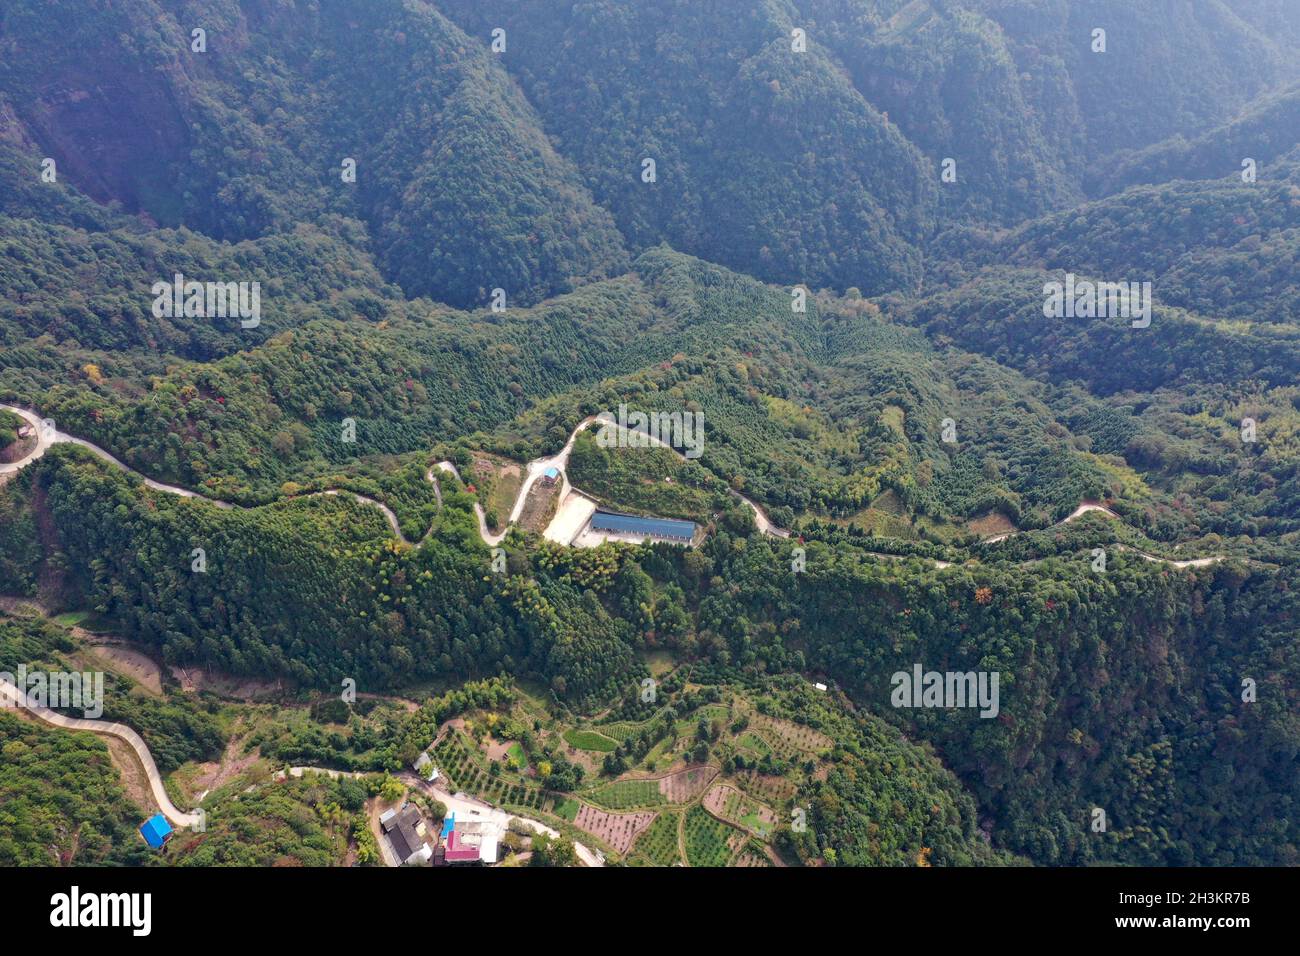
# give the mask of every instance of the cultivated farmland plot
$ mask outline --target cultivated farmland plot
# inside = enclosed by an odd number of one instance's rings
[[[717,768],[709,766],[700,766],[676,772],[660,778],[658,782],[660,792],[670,803],[681,804],[695,800],[718,774]]]
[[[750,731],[742,734],[736,741],[738,749],[760,759],[770,753],[773,748],[759,734]]]
[[[470,740],[457,730],[447,734],[433,751],[435,761],[455,788],[481,796],[490,802],[540,810],[545,800],[544,794],[537,787],[500,776],[494,776],[488,771],[485,760]]]
[[[747,792],[769,804],[780,805],[792,799],[797,791],[797,784],[787,777],[760,774],[752,770],[747,770],[736,774],[734,780]]]
[[[652,824],[639,836],[634,845],[634,850],[627,860],[631,865],[644,866],[672,866],[682,863],[678,839],[681,814],[673,811],[665,811],[658,814]]]
[[[754,715],[753,724],[762,733],[765,740],[770,742],[777,755],[784,758],[792,758],[798,755],[809,754],[819,755],[829,751],[833,746],[834,742],[830,737],[811,728],[787,720],[761,715]]]
[[[611,752],[617,749],[619,742],[601,733],[589,730],[569,729],[563,735],[566,742],[576,749],[600,752]]]
[[[657,709],[651,716],[643,720],[637,721],[624,720],[606,724],[595,725],[592,729],[621,743],[629,737],[648,727],[667,707]]]
[[[768,867],[773,865],[772,862],[762,850],[751,841],[732,862],[731,866],[743,868]]]
[[[575,820],[583,805],[577,800],[571,798],[567,798],[557,801],[549,812],[571,823]]]
[[[726,720],[729,715],[729,710],[725,705],[711,704],[702,707],[675,723],[675,732],[680,736],[686,736],[694,732],[700,720],[711,722],[716,719]]]
[[[693,867],[717,867],[726,866],[734,854],[743,844],[747,838],[745,834],[710,815],[703,807],[697,804],[691,807],[686,814],[684,829],[685,846],[688,863]]]
[[[766,838],[776,826],[777,814],[768,807],[750,798],[735,788],[727,784],[717,784],[710,789],[704,798],[703,804],[708,811],[732,824],[743,827],[761,837]]]
[[[660,781],[652,779],[623,779],[614,781],[585,794],[586,798],[599,805],[614,810],[619,810],[660,805],[669,801],[660,788]]]
[[[626,854],[639,834],[649,826],[656,816],[653,812],[644,811],[631,813],[613,813],[584,804],[578,812],[574,821],[575,826],[594,836],[621,854]]]

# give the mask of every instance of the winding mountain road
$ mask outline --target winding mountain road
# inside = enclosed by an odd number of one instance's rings
[[[1224,560],[1223,555],[1181,560],[1162,558],[1123,544],[1117,544],[1114,549],[1135,554],[1148,561],[1167,564],[1177,568],[1204,567]],[[1114,520],[1123,521],[1122,516],[1098,502],[1092,501],[1084,501],[1068,516],[1044,530],[1063,526],[1089,513],[1099,513]],[[1000,542],[1023,532],[1013,531],[999,534],[984,539],[981,543],[988,544]]]
[[[0,404],[0,409],[13,412],[24,418],[36,431],[38,444],[27,456],[14,463],[0,465],[0,474],[15,473],[43,456],[50,447],[56,444],[72,444],[84,448],[111,465],[138,478],[148,487],[154,490],[206,502],[220,509],[228,510],[245,507],[203,495],[186,488],[159,482],[144,475],[127,465],[104,449],[88,441],[59,431],[51,424],[39,418],[34,411],[17,406]],[[357,493],[338,489],[328,489],[295,496],[302,498],[343,495],[348,496],[361,503],[379,509],[395,537],[407,544],[413,544],[403,536],[396,514],[386,505],[376,500]]]
[[[607,417],[589,416],[578,423],[559,452],[532,460],[527,465],[527,474],[515,498],[506,528],[494,535],[488,530],[484,508],[476,500],[474,507],[481,539],[490,547],[497,547],[508,533],[508,525],[517,522],[533,485],[549,467],[560,472],[560,501],[571,491],[581,493],[570,485],[567,475],[567,465],[578,434],[595,424],[632,434],[640,444],[667,449],[683,461],[687,460],[680,451],[656,437],[640,431],[634,431]],[[204,496],[186,488],[159,482],[142,475],[97,445],[57,430],[51,422],[45,422],[31,409],[0,403],[0,408],[18,414],[36,430],[38,444],[27,456],[14,463],[0,464],[0,475],[15,473],[43,456],[50,446],[61,443],[74,444],[86,449],[108,463],[138,478],[151,489],[207,502],[221,509],[244,508],[238,505]],[[409,541],[402,533],[396,514],[380,501],[347,490],[329,489],[297,496],[346,495],[363,504],[380,510],[394,536],[408,546],[417,546],[428,538],[428,534],[418,543]],[[1159,557],[1125,545],[1116,545],[1117,550],[1133,553],[1148,561],[1162,563],[1178,568],[1204,567],[1226,559],[1222,555],[1180,560]],[[754,514],[756,526],[761,533],[782,538],[790,538],[790,532],[775,526],[760,506],[734,489],[730,493],[748,506]],[[1117,513],[1097,502],[1083,501],[1070,515],[1050,527],[1060,527],[1091,512],[1098,512],[1117,520],[1123,520]],[[435,472],[441,470],[464,482],[454,464],[449,461],[440,461],[426,472],[426,479],[432,484],[440,507],[442,502],[442,491]],[[1010,531],[987,538],[981,543],[993,544],[1025,532]],[[878,559],[901,560],[903,556],[868,551]],[[923,558],[939,569],[951,567],[953,562]]]
[[[29,705],[21,691],[8,683],[0,683],[0,695],[49,725],[116,737],[130,745],[143,766],[156,802],[165,816],[177,827],[191,827],[200,820],[199,815],[183,813],[171,802],[147,745],[137,732],[120,723],[68,717],[43,707]],[[12,463],[0,464],[0,476],[13,474],[42,457],[51,446],[62,443],[78,445],[108,463],[140,479],[150,489],[200,500],[225,510],[241,506],[200,495],[192,490],[155,481],[135,471],[105,450],[85,440],[58,431],[51,422],[43,421],[34,410],[0,403],[0,408],[16,413],[35,429],[37,444],[24,458]],[[561,496],[572,489],[566,474],[568,461],[579,433],[596,423],[622,429],[618,423],[593,416],[580,421],[559,453],[532,460],[510,513],[510,523],[517,522],[529,492],[545,469],[555,467],[562,475]],[[395,513],[381,502],[349,491],[330,489],[301,496],[344,494],[381,511],[395,537],[409,545],[413,544],[404,537]],[[1124,545],[1117,545],[1117,549],[1137,554],[1145,560],[1168,564],[1177,568],[1202,567],[1225,559],[1221,556],[1182,560],[1161,558]],[[775,527],[760,507],[742,494],[731,492],[754,511],[757,528],[764,534],[789,538],[789,532]],[[1119,521],[1120,516],[1100,503],[1085,501],[1054,527],[1062,526],[1090,512],[1100,512]],[[435,470],[461,478],[453,463],[443,460],[425,472],[441,507],[442,492]],[[492,548],[504,539],[508,528],[493,536],[488,530],[482,505],[474,503],[481,539]],[[685,460],[685,455],[651,435],[636,431],[637,438],[647,444],[668,449]],[[469,800],[462,795],[454,795],[435,789],[437,798],[451,806]],[[601,865],[598,857],[580,845],[577,851],[587,865]],[[999,534],[984,540],[994,544],[1021,532]],[[902,556],[868,552],[879,558],[901,560]],[[936,568],[952,567],[950,562],[929,559]],[[521,818],[534,827],[553,832],[537,822]],[[475,814],[485,812],[486,804],[473,807]],[[464,803],[464,810],[471,810],[470,803]]]
[[[4,697],[8,706],[17,706],[46,724],[72,731],[84,731],[118,738],[127,743],[135,753],[145,771],[155,802],[166,818],[176,827],[193,827],[203,818],[198,814],[183,813],[174,805],[167,794],[160,774],[147,745],[137,732],[125,725],[117,722],[69,717],[28,701],[25,694],[11,683],[0,681],[0,696]]]

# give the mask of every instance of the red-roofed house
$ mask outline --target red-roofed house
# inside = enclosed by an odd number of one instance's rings
[[[480,848],[476,846],[468,846],[460,844],[456,833],[454,829],[447,835],[444,859],[448,863],[478,862],[480,858]]]

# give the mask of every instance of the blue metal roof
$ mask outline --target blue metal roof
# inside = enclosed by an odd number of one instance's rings
[[[640,534],[652,537],[660,537],[687,540],[693,539],[696,527],[694,522],[673,519],[649,518],[597,510],[591,520],[592,530],[620,533]]]
[[[161,848],[173,831],[170,825],[162,814],[156,814],[141,825],[140,832],[150,847],[154,849]]]

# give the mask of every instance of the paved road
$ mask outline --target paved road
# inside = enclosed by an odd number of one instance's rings
[[[473,508],[478,522],[480,538],[490,547],[495,547],[503,540],[509,528],[505,528],[498,534],[494,535],[489,532],[486,521],[485,511],[479,501],[474,501]],[[449,461],[441,461],[436,464],[435,468],[452,475],[464,484],[463,480],[454,464]],[[441,488],[431,469],[426,476],[435,486],[435,494],[441,504]]]
[[[1058,527],[1075,520],[1090,512],[1098,512],[1115,519],[1122,520],[1120,516],[1112,510],[1097,502],[1084,501],[1068,516],[1050,527]],[[1018,531],[1012,531],[998,534],[985,538],[982,543],[997,543],[1024,532]]]
[[[1178,560],[1159,557],[1123,544],[1116,544],[1115,550],[1133,553],[1150,562],[1163,563],[1177,568],[1202,567],[1211,565],[1225,560],[1225,556],[1212,556],[1193,559]],[[1122,516],[1096,501],[1083,501],[1072,513],[1049,528],[1061,527],[1091,512],[1100,513],[1110,518],[1122,521]],[[1023,532],[1013,531],[995,535],[987,538],[982,543],[988,544],[1000,542]]]
[[[0,403],[0,408],[14,412],[26,419],[37,430],[38,444],[29,455],[17,462],[0,466],[0,474],[16,472],[42,457],[51,445],[63,443],[76,445],[86,449],[110,464],[138,478],[149,488],[187,498],[202,500],[222,509],[232,509],[241,506],[202,495],[189,489],[156,481],[143,475],[97,445],[46,426],[33,410]],[[380,509],[395,537],[408,544],[412,544],[402,534],[397,517],[389,507],[374,499],[347,490],[329,489],[305,494],[297,497],[348,495],[360,503]]]
[[[517,820],[536,831],[544,833],[552,837],[559,837],[561,833],[539,821],[509,813],[486,802],[462,793],[451,793],[444,788],[428,781],[411,772],[403,772],[398,776],[408,783],[415,785],[447,807],[449,812],[455,813],[457,822],[482,821],[497,824],[504,833],[511,820]],[[574,845],[576,854],[584,866],[599,867],[604,865],[603,859],[584,845],[575,841]]]
[[[132,747],[144,768],[158,806],[174,826],[191,827],[200,819],[197,815],[182,813],[171,803],[146,743],[133,729],[119,723],[67,717],[44,708],[28,706],[19,691],[11,685],[0,683],[0,692],[43,721],[54,726],[119,737]],[[108,463],[139,478],[149,488],[185,497],[204,500],[219,508],[231,509],[233,504],[202,496],[188,489],[155,481],[135,471],[102,448],[46,425],[33,410],[0,403],[0,408],[15,412],[36,429],[37,445],[26,457],[14,463],[0,464],[0,474],[15,473],[40,458],[53,444],[66,443],[80,445]],[[621,429],[619,424],[590,417],[579,423],[560,452],[530,461],[526,480],[522,484],[511,513],[511,522],[517,520],[531,486],[547,467],[556,467],[563,476],[563,489],[569,488],[566,468],[577,435],[598,421]],[[450,807],[463,806],[466,813],[480,816],[489,812],[500,814],[508,821],[512,816],[489,805],[461,795],[455,795],[420,781]],[[380,509],[395,537],[408,544],[395,514],[385,504],[352,492],[330,489],[314,495],[348,494],[361,503]],[[1121,545],[1118,549],[1136,553],[1147,561],[1166,563],[1179,568],[1206,566],[1225,559],[1221,556],[1172,561]],[[757,526],[763,533],[788,537],[789,532],[774,527],[763,511],[753,502],[737,493],[738,497],[754,510]],[[1096,502],[1084,502],[1057,525],[1063,525],[1095,510],[1117,519],[1119,515]],[[481,505],[475,504],[482,540],[495,547],[506,534],[490,535]],[[578,855],[588,866],[602,865],[600,859],[587,848],[577,844]],[[637,432],[649,444],[664,447],[684,458],[677,450],[654,438]],[[432,468],[425,477],[435,485],[435,493],[441,503],[441,489]],[[541,823],[520,817],[523,822],[546,833],[556,833]],[[452,463],[439,461],[436,468],[460,477]],[[1020,532],[1010,532],[987,539],[987,544],[1004,540]],[[949,562],[932,561],[939,568],[950,566]],[[881,558],[895,558],[899,556],[880,554]]]
[[[52,444],[71,443],[87,449],[105,461],[137,477],[152,489],[209,502],[219,508],[235,508],[233,504],[204,496],[185,488],[158,482],[140,474],[103,449],[89,442],[45,426],[33,410],[0,403],[0,408],[16,412],[37,429],[38,445],[29,455],[15,463],[0,465],[0,474],[15,472],[41,457]],[[664,448],[686,461],[681,452],[654,436],[631,430],[612,420],[590,416],[577,425],[560,451],[553,455],[540,457],[528,463],[527,474],[513,504],[508,525],[517,521],[532,485],[548,467],[555,467],[561,475],[560,501],[571,487],[567,475],[567,464],[578,434],[595,424],[628,432],[647,445]],[[302,496],[345,494],[366,505],[378,508],[384,516],[394,536],[408,545],[413,545],[403,536],[396,514],[382,502],[348,491],[331,489]],[[1121,545],[1117,549],[1133,552],[1147,560],[1181,568],[1206,566],[1224,560],[1223,556],[1178,560],[1163,558]],[[737,492],[731,492],[753,510],[757,528],[764,534],[788,538],[791,532],[776,527],[759,505]],[[1099,512],[1119,520],[1118,514],[1097,502],[1083,501],[1069,516],[1051,527],[1059,527],[1091,512]],[[488,531],[483,507],[476,501],[474,507],[481,539],[490,547],[496,547],[505,537],[509,527],[494,535]],[[434,486],[436,496],[441,504],[442,493],[434,471],[441,470],[462,479],[455,467],[450,461],[441,461],[426,473],[426,477]],[[1024,532],[1012,531],[988,537],[983,543],[995,543]],[[926,558],[939,569],[950,567],[952,563]],[[897,559],[897,555],[869,552],[878,558]]]
[[[115,722],[69,717],[43,707],[29,704],[20,690],[10,683],[0,681],[0,696],[46,723],[60,728],[77,731],[88,731],[96,734],[117,737],[132,747],[144,769],[157,806],[171,823],[178,827],[192,827],[200,821],[200,815],[183,813],[173,804],[166,792],[161,777],[147,745],[138,733],[125,725]]]

